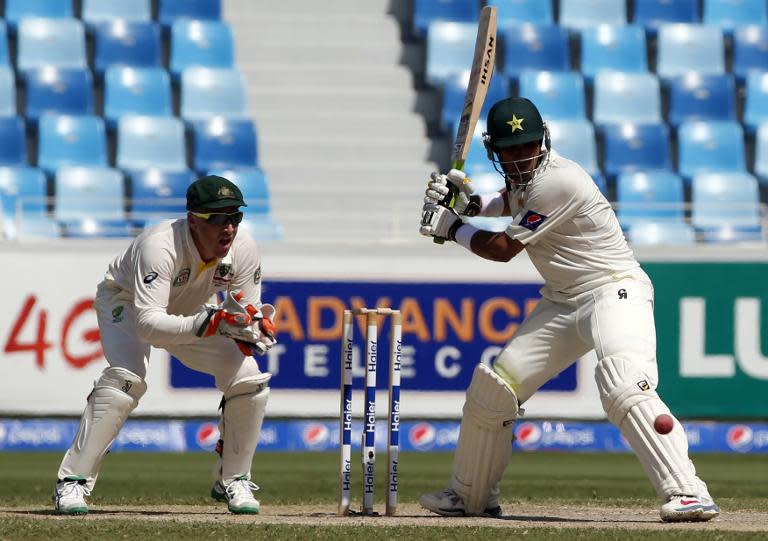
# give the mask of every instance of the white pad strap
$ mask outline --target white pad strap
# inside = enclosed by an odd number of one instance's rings
[[[216,476],[226,485],[239,478],[245,476],[250,479],[251,464],[259,439],[269,394],[268,382],[271,377],[270,373],[262,373],[236,382],[230,386],[224,394],[225,400],[220,425],[221,438],[223,442],[220,462]]]
[[[663,436],[654,430],[654,421],[659,414],[672,415],[651,385],[646,375],[639,371],[631,361],[613,357],[606,357],[598,362],[596,369],[596,378],[603,406],[611,422],[617,426],[637,456],[659,497],[665,502],[671,495],[697,495],[699,491],[699,481],[695,475],[695,470],[688,456],[688,443],[683,427],[675,418],[674,430]]]
[[[136,408],[139,400],[146,391],[146,384],[141,377],[123,368],[111,367],[103,371],[88,399],[75,439],[65,455],[58,472],[58,479],[73,476],[86,478],[86,485],[89,490],[93,490],[103,458],[131,412]]]
[[[484,364],[479,364],[475,369],[471,383],[467,391],[457,448],[454,457],[453,472],[450,487],[463,499],[466,515],[481,515],[493,497],[498,498],[497,487],[511,456],[513,436],[512,428],[519,408],[517,397],[510,387],[494,372]]]

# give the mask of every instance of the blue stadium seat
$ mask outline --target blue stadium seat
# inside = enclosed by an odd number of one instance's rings
[[[666,245],[681,246],[692,245],[696,243],[696,238],[694,228],[685,222],[667,222],[661,223],[644,221],[633,223],[629,233],[629,240],[631,244],[635,246],[644,245]]]
[[[144,221],[182,217],[186,211],[186,190],[195,178],[190,170],[176,171],[164,171],[160,169],[152,168],[135,172],[130,176],[131,196],[131,211],[133,219]]]
[[[12,29],[16,28],[22,19],[30,18],[64,19],[73,17],[72,0],[5,0],[5,13],[4,18]]]
[[[136,68],[124,66],[114,66],[107,69],[105,74],[104,93],[104,115],[109,127],[113,127],[117,120],[122,116],[131,114],[149,116],[173,116],[170,78],[166,70],[158,67],[152,68]]]
[[[762,123],[768,121],[768,72],[752,71],[747,77],[744,89],[745,95],[743,118],[744,126],[749,133],[754,133]]]
[[[661,106],[661,94],[659,82],[655,75],[648,73],[600,72],[595,78],[593,100],[593,120],[599,127],[605,124],[626,122],[639,123],[662,123]]]
[[[536,105],[545,121],[553,120],[586,119],[584,80],[578,72],[525,71],[519,77],[519,95],[528,98]]]
[[[27,149],[25,127],[24,121],[20,117],[14,116],[8,116],[6,117],[0,117],[0,165],[7,165],[18,166],[27,165]]]
[[[477,0],[414,0],[413,9],[413,30],[416,37],[424,37],[430,24],[435,21],[446,21],[476,23],[479,19],[479,5]],[[475,29],[478,26],[474,24]]]
[[[17,68],[21,72],[50,65],[62,68],[87,68],[85,35],[82,23],[75,19],[24,19],[19,22],[18,38]]]
[[[466,91],[471,71],[466,70],[446,78],[443,88],[441,114],[441,125],[444,130],[454,133],[463,108]],[[496,102],[508,96],[508,81],[502,74],[496,73],[491,78],[486,97],[479,117],[483,123],[491,106]]]
[[[10,66],[9,39],[7,26],[4,20],[0,20],[0,66]]]
[[[16,83],[14,71],[10,66],[0,66],[0,116],[14,116],[17,114],[16,98]]]
[[[100,117],[90,116],[50,115],[40,117],[38,127],[39,139],[37,165],[47,173],[52,175],[59,167],[72,165],[101,167],[107,165],[107,152],[104,122]]]
[[[59,233],[57,225],[48,217],[47,210],[48,205],[47,186],[47,181],[44,174],[38,169],[30,167],[0,167],[0,208],[2,208],[4,234],[9,238],[20,238],[26,236],[34,236],[57,237]]]
[[[136,67],[162,67],[162,38],[159,25],[151,22],[128,22],[120,20],[116,20],[111,22],[97,25],[94,34],[94,70],[100,77],[109,66],[118,64]]]
[[[28,71],[25,79],[26,95],[26,117],[35,124],[42,115],[48,113],[71,115],[88,115],[93,113],[93,83],[90,70],[77,68],[59,68],[52,66],[47,66]]]
[[[527,24],[520,26],[499,28],[499,33],[504,51],[504,66],[498,66],[513,82],[524,70],[567,71],[571,69],[568,32],[559,26],[539,26]],[[470,50],[469,63],[464,65],[471,64],[472,55]]]
[[[547,121],[547,125],[550,131],[551,144],[553,149],[561,155],[577,163],[591,175],[600,174],[597,157],[595,132],[592,123],[583,118],[582,120],[557,121]]]
[[[652,124],[611,124],[604,126],[601,132],[603,139],[603,152],[604,158],[603,169],[608,177],[612,178],[622,173],[635,170],[671,169],[670,135],[667,125],[662,123]]]
[[[733,36],[732,65],[732,70],[739,84],[743,84],[751,71],[768,71],[768,26],[748,25],[736,29]]]
[[[498,174],[494,169],[493,164],[488,160],[487,153],[482,141],[482,132],[485,131],[485,126],[478,121],[465,162],[464,169],[468,176],[473,177],[488,174]]]
[[[739,123],[726,121],[714,122],[691,121],[682,123],[678,128],[678,172],[687,182],[696,174],[715,172],[745,172],[745,150],[743,130]]]
[[[474,47],[476,38],[477,24],[471,23],[436,21],[430,24],[427,31],[426,48],[426,79],[428,83],[437,86],[441,86],[447,78],[463,71],[472,64]]]
[[[729,37],[737,27],[754,24],[764,25],[768,24],[768,6],[765,0],[703,0],[703,23],[722,29]]]
[[[257,142],[256,127],[250,119],[235,119],[229,120],[219,117],[202,121],[194,122],[192,132],[194,155],[194,169],[203,174],[207,171],[214,169],[226,168],[257,167]]]
[[[154,168],[175,171],[184,171],[188,169],[186,161],[186,146],[183,122],[175,117],[126,116],[119,119],[117,125],[117,149],[116,166],[124,170],[133,171]]]
[[[714,121],[736,120],[736,87],[732,74],[705,74],[694,72],[690,72],[684,75],[670,79],[668,121],[674,128],[684,121],[695,120]]]
[[[585,28],[602,24],[617,25],[627,25],[626,0],[560,0],[559,24],[571,31],[578,32]]]
[[[619,175],[616,180],[616,190],[617,216],[623,228],[633,230],[636,223],[649,221],[659,223],[682,222],[684,218],[685,202],[682,178],[671,171],[657,170],[655,171],[644,171],[626,172]]]
[[[756,131],[755,144],[755,152],[754,171],[760,183],[764,188],[768,188],[768,122],[760,124]]]
[[[655,37],[659,27],[664,24],[679,23],[701,23],[699,0],[634,0],[634,6],[633,23],[643,26],[651,37]]]
[[[125,217],[125,190],[122,172],[112,168],[101,167],[63,166],[56,170],[55,177],[55,189],[54,216],[59,220],[77,220],[87,217],[98,219],[120,219]]]
[[[521,24],[528,23],[542,25],[550,25],[554,24],[554,16],[551,0],[487,0],[485,4],[497,7],[497,16],[498,26],[509,26],[515,24]]]
[[[659,77],[665,81],[690,71],[694,71],[702,73],[725,73],[725,51],[723,33],[719,28],[708,26],[692,24],[671,24],[659,27],[657,45],[657,62],[656,71]]]
[[[236,168],[212,169],[206,173],[218,175],[228,179],[240,188],[244,196],[244,200],[248,206],[244,210],[249,214],[269,214],[271,211],[271,196],[267,177],[261,169],[256,167],[249,168]]]
[[[752,175],[743,172],[739,173],[708,173],[695,175],[692,180],[691,201],[692,206],[691,223],[696,229],[704,234],[706,241],[708,235],[724,227],[732,228],[748,237],[758,236],[755,240],[759,240],[760,221],[759,210],[759,194],[757,181]]]
[[[196,67],[184,69],[181,76],[180,103],[180,116],[189,121],[199,120],[214,116],[222,116],[228,118],[242,118],[247,117],[246,101],[246,84],[244,76],[236,69],[215,69]]]
[[[219,21],[208,21],[186,20],[182,19],[174,22],[171,29],[169,69],[174,77],[178,77],[183,70],[189,67],[198,66],[213,68],[234,68],[234,42],[232,32],[229,24]]]
[[[89,25],[94,25],[104,23],[108,23],[114,20],[118,20],[135,22],[139,21],[143,22],[147,22],[152,20],[151,0],[82,0],[81,17],[84,22]]]
[[[184,18],[202,20],[217,20],[221,18],[221,4],[220,0],[158,0],[158,19],[164,27],[169,27],[177,18]]]
[[[640,27],[632,25],[618,26],[601,25],[586,28],[581,31],[581,72],[590,83],[600,71],[648,72],[645,31]]]

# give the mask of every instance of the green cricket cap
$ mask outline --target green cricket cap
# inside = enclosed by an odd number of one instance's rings
[[[242,194],[239,188],[233,183],[227,179],[220,176],[212,175],[207,175],[196,180],[188,187],[186,195],[187,202],[186,207],[187,210],[201,209],[215,209],[236,206],[247,206],[243,200]]]
[[[544,123],[538,109],[528,98],[513,97],[504,99],[494,104],[489,111],[487,121],[487,132],[490,137],[491,146],[497,148],[503,148],[542,140],[545,134]]]

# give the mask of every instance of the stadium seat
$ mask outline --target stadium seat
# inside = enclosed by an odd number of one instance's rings
[[[89,25],[94,25],[104,23],[108,23],[114,20],[118,20],[135,22],[139,21],[143,22],[147,22],[152,20],[151,0],[82,0],[81,17],[84,22]]]
[[[13,69],[9,66],[0,66],[0,117],[13,116],[17,115],[16,94],[16,83]]]
[[[604,126],[601,132],[603,139],[603,170],[610,179],[622,173],[637,170],[671,169],[671,158],[669,129],[666,124],[661,123],[653,124],[626,124],[611,124]]]
[[[470,74],[469,69],[446,78],[443,88],[441,114],[441,125],[443,129],[453,134],[457,128],[458,123],[463,107]],[[487,112],[494,103],[508,96],[508,80],[501,74],[497,73],[492,76],[480,115],[480,121],[484,124],[484,120],[487,116]]]
[[[243,193],[245,202],[249,206],[244,210],[249,214],[267,214],[271,212],[271,197],[267,178],[263,171],[258,168],[253,167],[249,168],[221,169],[211,169],[208,173],[222,176],[228,179],[240,188]]]
[[[104,95],[104,116],[109,127],[113,127],[118,119],[122,116],[131,114],[149,116],[173,116],[170,79],[166,70],[162,68],[136,68],[124,66],[112,66],[105,72]]]
[[[27,149],[25,127],[24,121],[20,117],[14,116],[0,117],[0,165],[22,166],[27,164]]]
[[[682,123],[677,129],[678,141],[678,172],[687,182],[696,174],[715,172],[745,172],[745,151],[743,129],[737,122],[707,122],[694,121]]]
[[[441,86],[449,76],[465,71],[472,64],[477,28],[477,24],[471,23],[436,21],[430,24],[427,31],[426,48],[426,79],[429,84],[436,86]]]
[[[194,122],[192,134],[194,159],[194,169],[203,174],[210,169],[249,167],[257,167],[257,138],[255,124],[250,119],[236,119],[228,120],[220,117],[216,117],[207,120]]]
[[[559,26],[539,26],[528,24],[527,25],[500,28],[501,44],[504,49],[504,66],[498,66],[513,82],[524,70],[567,71],[571,69],[568,32]],[[471,63],[472,54],[470,49],[469,62],[465,66]]]
[[[5,0],[5,11],[4,18],[12,29],[16,29],[22,19],[27,18],[64,19],[73,17],[72,0]]]
[[[719,28],[693,24],[670,24],[659,27],[657,45],[657,60],[656,71],[659,78],[665,81],[690,71],[719,74],[725,72],[725,53],[723,33]]]
[[[703,24],[717,27],[723,30],[727,36],[731,36],[735,29],[741,26],[753,24],[764,25],[768,24],[768,7],[765,0],[703,0]]]
[[[71,115],[88,115],[93,113],[93,83],[90,70],[77,68],[59,68],[52,66],[47,66],[28,71],[25,79],[26,97],[26,116],[34,125],[42,115],[48,113]]]
[[[699,0],[634,0],[634,6],[633,23],[644,27],[649,36],[655,37],[660,26],[665,24],[680,23],[688,23],[695,24],[701,22],[699,7]]]
[[[105,130],[103,120],[99,117],[87,115],[82,116],[56,115],[49,114],[40,117],[38,131],[39,137],[37,165],[48,174],[53,174],[59,167],[71,165],[100,167],[107,165],[107,155]]]
[[[4,20],[0,20],[0,66],[10,66],[9,39],[7,26]]]
[[[413,32],[416,37],[424,37],[430,24],[435,21],[450,21],[457,22],[476,23],[479,19],[479,5],[477,0],[414,0],[413,7]],[[475,28],[478,26],[474,24]]]
[[[554,24],[554,16],[551,0],[517,0],[513,1],[505,0],[487,0],[485,4],[497,7],[497,16],[498,26],[507,26],[528,23],[542,25],[550,25]]]
[[[617,216],[623,228],[633,231],[635,224],[648,221],[663,224],[671,222],[682,222],[684,217],[685,202],[682,178],[670,171],[657,170],[655,171],[644,171],[626,172],[619,175],[616,180],[616,192]]]
[[[468,176],[474,177],[487,174],[498,174],[495,170],[492,163],[488,160],[487,153],[482,141],[482,134],[486,127],[478,121],[464,165],[464,170]]]
[[[584,80],[579,72],[561,72],[525,71],[519,77],[519,95],[530,99],[537,107],[545,121],[553,120],[586,119]]]
[[[754,170],[759,182],[764,188],[768,188],[768,123],[763,123],[757,128],[755,140],[755,155]]]
[[[559,19],[559,24],[573,32],[578,32],[585,28],[602,24],[617,25],[623,25],[627,24],[626,0],[560,0]]]
[[[684,75],[670,79],[668,120],[671,126],[676,127],[682,122],[692,120],[717,121],[736,120],[736,87],[732,74],[705,74],[694,72],[690,72]]]
[[[242,118],[247,117],[246,101],[246,83],[243,74],[235,69],[215,69],[196,67],[184,69],[181,76],[180,105],[180,114],[183,119],[189,121],[201,120],[213,116],[220,116],[228,118]]]
[[[706,241],[709,235],[724,227],[733,228],[735,232],[741,232],[747,237],[754,237],[756,232],[759,241],[760,220],[758,182],[751,174],[742,173],[713,173],[699,174],[693,177],[691,195],[691,223],[696,229],[704,234]]]
[[[87,217],[97,219],[120,219],[125,217],[124,207],[125,203],[124,196],[125,192],[123,174],[114,168],[101,167],[63,166],[57,170],[55,176],[55,188],[54,217],[59,220],[77,220]]]
[[[662,123],[661,106],[661,94],[659,82],[655,75],[648,73],[601,72],[596,75],[594,82],[593,107],[593,121],[599,127],[605,124],[629,122],[634,123]]]
[[[0,167],[0,202],[3,218],[3,233],[5,237],[13,239],[25,236],[58,236],[58,229],[55,223],[48,217],[47,210],[48,206],[47,181],[44,174],[38,169],[30,167]]]
[[[165,171],[153,168],[134,172],[130,175],[131,197],[131,217],[145,222],[172,218],[183,217],[186,211],[186,191],[188,187],[194,180],[194,176],[190,170],[178,171]]]
[[[768,121],[768,72],[753,71],[747,76],[744,91],[745,96],[744,100],[743,121],[744,126],[750,134],[754,134],[761,124]]]
[[[224,22],[217,21],[178,20],[173,23],[171,30],[169,69],[174,77],[178,77],[183,70],[189,67],[198,66],[213,68],[234,68],[234,42],[230,25]]]
[[[636,246],[643,245],[666,245],[681,246],[692,245],[696,243],[696,238],[694,228],[685,222],[668,222],[660,223],[644,221],[633,223],[629,232],[629,240],[631,244]]]
[[[555,121],[547,121],[547,125],[550,131],[551,145],[554,150],[561,155],[577,163],[590,174],[594,175],[600,172],[598,164],[595,133],[592,123],[583,118],[582,120]]]
[[[748,25],[736,29],[733,36],[732,63],[732,71],[739,84],[743,84],[751,71],[768,71],[768,26]]]
[[[116,20],[111,22],[97,25],[94,34],[94,70],[100,77],[109,66],[119,64],[135,67],[162,67],[162,38],[159,26],[151,22],[128,22],[120,20]]]
[[[591,82],[596,74],[603,71],[639,72],[643,73],[649,71],[646,56],[646,43],[645,32],[641,27],[632,25],[618,26],[601,25],[586,28],[581,31],[581,71],[587,81]]]
[[[169,27],[177,18],[184,18],[202,20],[217,20],[221,18],[221,4],[220,0],[158,0],[158,19],[164,27]]]
[[[76,68],[83,69],[87,68],[85,35],[82,23],[76,19],[22,19],[19,24],[18,35],[17,69],[22,72],[32,69],[50,65],[62,68]]]
[[[188,169],[186,161],[186,147],[183,123],[175,117],[124,116],[117,121],[117,151],[116,166],[128,172],[152,168],[174,171],[184,171]]]

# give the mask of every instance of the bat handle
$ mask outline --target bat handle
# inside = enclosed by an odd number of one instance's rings
[[[448,186],[449,191],[440,203],[442,205],[448,208],[453,208],[455,204],[456,196],[458,191],[456,187],[450,184]],[[463,170],[464,162],[463,160],[456,160],[452,162],[452,169]],[[441,238],[433,237],[433,242],[437,244],[444,244],[445,239]]]

